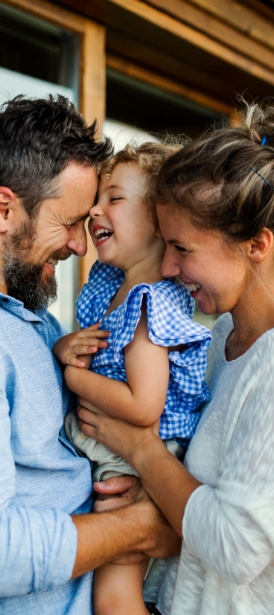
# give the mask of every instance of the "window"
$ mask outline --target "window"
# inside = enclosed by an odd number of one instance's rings
[[[78,35],[0,3],[0,103],[19,94],[36,97],[44,97],[49,94],[62,94],[78,105],[78,91],[79,39]],[[75,299],[78,288],[78,277],[77,258],[72,256],[69,260],[59,263],[56,272],[58,287],[58,300],[50,307],[50,311],[56,316],[66,329],[71,330],[75,327]]]

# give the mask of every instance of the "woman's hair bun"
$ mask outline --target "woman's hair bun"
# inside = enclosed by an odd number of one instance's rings
[[[171,204],[186,212],[199,227],[219,230],[231,241],[237,242],[249,240],[266,227],[274,231],[274,101],[266,102],[261,105],[254,103],[250,105],[243,101],[240,126],[227,125],[221,128],[214,128],[201,136],[167,159],[160,170],[155,187],[154,201],[159,204]]]
[[[249,105],[244,101],[244,108],[242,112],[242,125],[246,130],[252,140],[262,146],[266,146],[272,148],[274,151],[274,100],[271,104],[265,103],[261,105],[254,103]]]

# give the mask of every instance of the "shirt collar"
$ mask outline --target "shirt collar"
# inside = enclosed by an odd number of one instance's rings
[[[20,301],[6,294],[0,293],[0,307],[9,311],[25,321],[32,322],[42,322],[42,318],[45,311],[44,309],[39,310],[35,313],[25,308],[23,302]]]

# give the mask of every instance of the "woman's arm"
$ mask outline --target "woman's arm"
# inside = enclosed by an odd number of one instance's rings
[[[67,365],[65,372],[66,382],[70,389],[83,398],[87,400],[109,415],[131,423],[143,426],[151,425],[159,418],[165,405],[169,376],[168,348],[157,346],[148,339],[146,312],[144,308],[142,315],[131,343],[126,347],[124,351],[127,382],[118,381],[92,372]]]
[[[238,416],[229,446],[219,464],[217,486],[202,485],[164,449],[164,444],[155,436],[150,428],[141,429],[99,415],[94,407],[92,413],[80,406],[81,429],[127,459],[139,473],[146,489],[177,531],[183,526],[184,540],[193,553],[206,565],[231,583],[243,585],[249,583],[262,572],[273,558],[274,540],[274,424],[273,401],[273,347],[271,342],[268,352],[265,346],[263,355],[258,358],[257,365],[248,366],[245,383],[240,381],[239,387],[235,389],[231,406],[232,410],[239,403]]]
[[[179,535],[182,536],[182,520],[186,504],[191,494],[201,485],[167,449],[159,437],[157,426],[144,428],[134,426],[118,420],[108,417],[80,398],[80,405],[78,409],[81,430],[86,434],[103,443],[115,453],[124,457],[138,472],[146,490]],[[100,483],[96,483],[96,491],[100,493]]]

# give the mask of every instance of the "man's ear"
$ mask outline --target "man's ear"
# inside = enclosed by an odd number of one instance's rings
[[[259,262],[263,260],[273,247],[273,242],[274,240],[272,231],[266,228],[265,228],[257,235],[248,242],[248,255],[250,259],[254,262]]]
[[[4,233],[8,230],[10,219],[10,213],[14,206],[17,200],[17,198],[13,191],[6,187],[0,185],[0,233]]]

